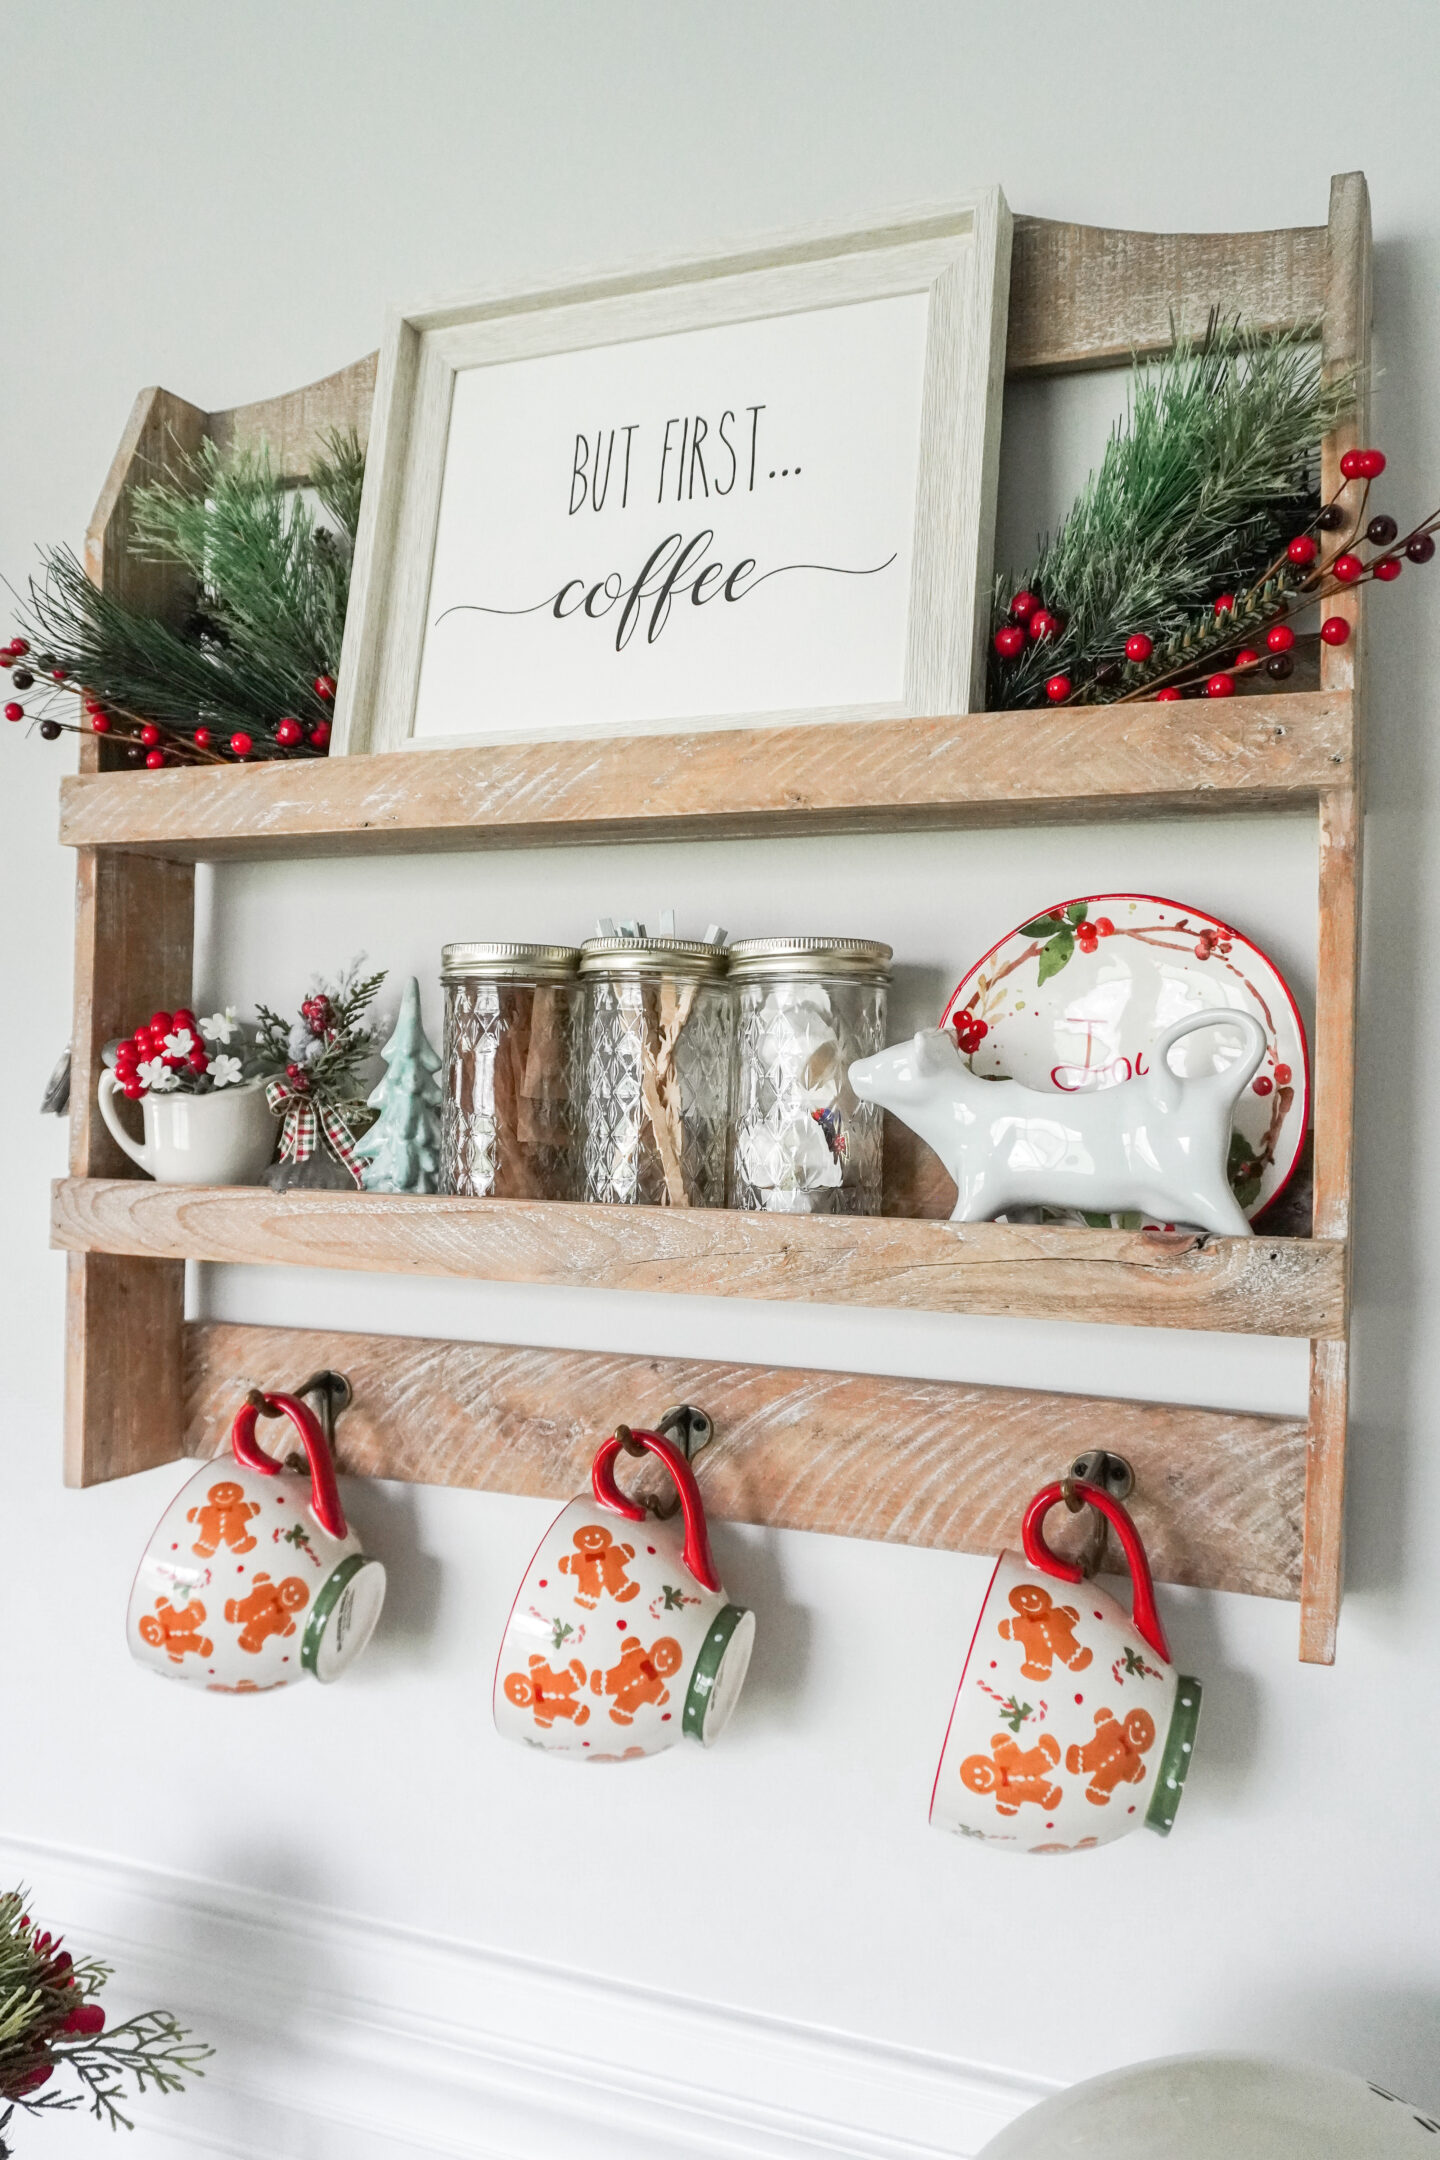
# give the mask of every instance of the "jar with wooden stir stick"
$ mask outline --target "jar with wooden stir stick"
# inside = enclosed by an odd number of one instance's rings
[[[725,1206],[735,1017],[723,943],[673,937],[620,936],[592,937],[581,948],[580,974],[587,991],[584,1138],[584,1196],[591,1201],[678,1206]]]

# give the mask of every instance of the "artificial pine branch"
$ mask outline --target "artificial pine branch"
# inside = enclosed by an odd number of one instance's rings
[[[1142,630],[1159,646],[1184,633],[1189,617],[1223,590],[1244,588],[1268,569],[1289,535],[1309,525],[1319,505],[1317,470],[1320,441],[1354,399],[1353,378],[1325,384],[1316,345],[1296,335],[1273,339],[1213,321],[1200,343],[1179,339],[1162,359],[1138,369],[1127,416],[1115,426],[1102,459],[1068,515],[1022,579],[1008,573],[996,581],[994,629],[1004,627],[1015,592],[1030,590],[1062,625],[1059,634],[1032,642],[1012,661],[991,652],[990,703],[994,709],[1043,705],[1047,678],[1064,673],[1090,686],[1098,669],[1122,668],[1126,637]]]
[[[0,2160],[7,2160],[10,2149],[3,2135],[16,2107],[34,2113],[69,2110],[89,2098],[90,2112],[113,2127],[134,2127],[120,2104],[128,2089],[166,2093],[180,2090],[187,2075],[204,2075],[199,2066],[214,2050],[192,2039],[168,2010],[145,2012],[107,2030],[104,2012],[95,1999],[111,1976],[110,1967],[95,1958],[73,1959],[57,1939],[31,1925],[22,1890],[0,1894],[0,2102],[9,2102],[0,2118]],[[71,2093],[51,2084],[56,2072],[72,2072],[82,2089]]]
[[[364,463],[355,433],[330,433],[310,484],[333,526],[320,522],[303,495],[276,478],[266,450],[227,459],[209,442],[182,466],[180,481],[137,489],[132,504],[132,550],[138,557],[183,567],[195,586],[196,609],[178,632],[93,586],[72,550],[46,550],[42,574],[31,581],[21,620],[45,679],[83,687],[107,713],[135,723],[150,721],[191,745],[197,725],[224,741],[241,731],[263,756],[283,753],[274,729],[288,717],[302,726],[299,754],[315,754],[326,742],[346,609]]]

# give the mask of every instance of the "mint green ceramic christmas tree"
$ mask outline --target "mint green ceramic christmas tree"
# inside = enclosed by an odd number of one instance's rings
[[[355,1152],[365,1165],[361,1180],[366,1191],[397,1193],[434,1193],[440,1155],[440,1087],[435,1077],[441,1061],[425,1035],[421,1019],[418,980],[411,978],[402,1001],[396,1027],[381,1053],[388,1072],[367,1099],[380,1112],[376,1122],[355,1145]]]

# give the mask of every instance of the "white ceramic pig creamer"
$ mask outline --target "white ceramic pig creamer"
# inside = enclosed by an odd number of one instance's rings
[[[1014,1081],[981,1078],[969,1068],[950,1030],[922,1030],[913,1039],[850,1065],[850,1082],[860,1099],[876,1102],[908,1124],[936,1152],[957,1185],[952,1221],[982,1221],[1021,1206],[1046,1206],[1098,1213],[1133,1211],[1218,1234],[1250,1235],[1250,1224],[1230,1191],[1227,1166],[1234,1103],[1259,1067],[1267,1049],[1264,1028],[1251,1014],[1225,1009],[1187,1014],[1157,1037],[1152,1070],[1117,1087],[1063,1095],[1033,1090]],[[1184,1079],[1169,1066],[1169,1051],[1184,1035],[1221,1024],[1251,1037],[1249,1053],[1221,1073]]]

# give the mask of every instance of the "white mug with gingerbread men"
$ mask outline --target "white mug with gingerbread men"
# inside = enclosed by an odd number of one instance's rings
[[[665,1436],[622,1426],[599,1448],[592,1465],[592,1492],[565,1507],[540,1542],[512,1606],[496,1667],[493,1695],[495,1723],[501,1736],[579,1761],[610,1763],[654,1755],[686,1736],[710,1746],[730,1720],[748,1668],[754,1636],[754,1614],[728,1601],[714,1566],[699,1487],[682,1451]],[[674,1521],[656,1519],[615,1483],[614,1464],[621,1447],[652,1453],[666,1466],[678,1489],[682,1511]]]
[[[232,1462],[216,1458],[187,1481],[163,1515],[140,1562],[129,1599],[127,1636],[133,1657],[155,1671],[221,1693],[253,1693],[279,1688],[311,1675],[323,1682],[335,1680],[367,1645],[380,1613],[387,1582],[382,1564],[366,1557],[345,1519],[328,1442],[311,1409],[295,1396],[255,1392],[240,1410],[231,1431]],[[261,1412],[287,1416],[298,1432],[310,1465],[306,1474],[293,1473],[258,1446],[254,1431]]]
[[[1037,1494],[1026,1511],[1022,1533],[1024,1556],[1002,1551],[986,1592],[959,1685],[931,1799],[931,1824],[1009,1852],[1052,1854],[1094,1849],[1143,1825],[1168,1835],[1190,1762],[1202,1695],[1198,1681],[1176,1673],[1156,1606],[1145,1549],[1124,1506],[1100,1487],[1075,1481],[1072,1495],[1100,1511],[1117,1531],[1132,1577],[1133,1615],[1046,1544],[1043,1520],[1067,1492],[1058,1481]],[[1054,1590],[1055,1582],[1077,1586],[1068,1600]]]

